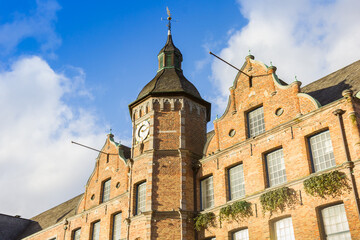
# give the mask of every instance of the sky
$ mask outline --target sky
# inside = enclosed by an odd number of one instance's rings
[[[99,149],[103,146],[110,127],[117,141],[129,146],[131,142],[131,122],[127,105],[135,100],[142,88],[157,74],[157,54],[166,42],[167,32],[166,21],[161,21],[166,15],[167,5],[173,16],[172,32],[174,43],[182,51],[184,75],[197,87],[203,98],[212,103],[212,119],[223,114],[226,107],[229,91],[236,74],[235,70],[210,55],[211,51],[240,68],[249,52],[259,61],[276,66],[278,76],[289,84],[296,78],[305,85],[360,59],[360,29],[357,25],[360,20],[360,0],[296,0],[284,1],[251,0],[199,1],[184,0],[132,1],[106,0],[102,1],[38,0],[0,0],[0,170],[0,213],[30,218],[83,192],[86,183],[94,167],[97,153],[70,143],[74,141]],[[207,129],[213,129],[211,120]]]

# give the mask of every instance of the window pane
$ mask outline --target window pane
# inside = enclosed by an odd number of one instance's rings
[[[163,68],[164,64],[164,62],[163,64],[164,59],[163,55],[161,56],[159,62],[160,60],[160,68]]]
[[[279,240],[295,240],[293,227],[292,222],[292,218],[290,217],[288,218],[282,219],[276,222],[275,223],[275,229],[276,239]]]
[[[248,125],[249,137],[253,137],[258,135],[264,132],[265,130],[264,115],[263,111],[263,107],[260,107],[248,113]]]
[[[92,240],[100,240],[99,236],[100,232],[100,221],[97,222],[93,224],[92,235]]]
[[[109,200],[110,198],[110,187],[111,181],[110,179],[106,181],[103,184],[102,202],[105,202]]]
[[[326,131],[311,137],[309,138],[311,153],[312,159],[314,166],[316,172],[319,171],[330,168],[334,166],[335,166],[335,161],[329,131]]]
[[[233,234],[233,240],[249,240],[248,229],[245,229],[238,231]]]
[[[230,199],[236,199],[245,196],[245,186],[244,182],[243,165],[241,164],[234,167],[230,168],[228,173],[229,178],[230,192]]]
[[[145,211],[146,204],[145,206],[146,200],[146,182],[139,184],[137,188],[137,209],[136,214],[140,214],[138,213],[143,212]]]
[[[322,214],[325,231],[327,238],[325,239],[334,240],[350,240],[351,238],[350,232],[345,210],[344,205],[345,204],[340,204],[338,205],[333,206],[323,209],[321,212]]]
[[[280,149],[266,155],[267,167],[269,182],[270,187],[273,186],[281,184],[287,181],[284,161],[283,155],[283,151],[284,150]]]
[[[201,206],[203,210],[204,209],[212,207],[214,203],[213,183],[213,177],[211,176],[201,181],[201,198],[202,202]]]
[[[172,66],[172,54],[167,54],[166,57],[166,66]]]
[[[80,228],[76,230],[75,230],[73,234],[73,240],[80,240],[81,229]]]
[[[113,216],[113,231],[112,240],[120,240],[121,232],[121,213],[119,213]]]

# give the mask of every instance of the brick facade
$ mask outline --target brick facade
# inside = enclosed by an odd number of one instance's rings
[[[335,198],[324,199],[310,196],[304,192],[303,182],[311,177],[335,170],[344,171],[350,182],[352,171],[359,192],[360,120],[360,100],[348,92],[343,92],[345,96],[322,107],[316,99],[301,91],[301,83],[296,81],[287,86],[276,77],[276,67],[268,67],[248,56],[242,68],[243,73],[239,73],[230,89],[229,102],[224,114],[214,121],[214,131],[206,133],[209,110],[204,103],[185,94],[164,94],[160,96],[149,96],[131,105],[130,109],[133,126],[133,141],[130,158],[126,158],[119,145],[113,139],[110,133],[96,160],[95,168],[86,185],[84,195],[76,207],[76,214],[25,238],[31,240],[56,238],[70,240],[74,230],[81,228],[81,239],[91,239],[92,224],[100,220],[100,239],[112,239],[113,223],[112,218],[114,214],[121,213],[121,239],[204,239],[210,237],[218,239],[231,239],[234,231],[241,229],[248,229],[249,239],[274,239],[274,222],[285,217],[291,217],[295,239],[326,239],[320,212],[322,208],[343,202],[352,239],[360,239],[360,222],[354,190]],[[221,208],[240,200],[245,200],[251,203],[253,215],[242,221],[224,222],[198,232],[194,231],[194,217],[199,213],[213,212],[217,216]],[[335,166],[319,172],[314,172],[308,142],[309,137],[328,129],[330,134],[335,162]],[[294,189],[298,195],[298,203],[291,209],[287,209],[283,212],[276,212],[271,216],[267,213],[263,214],[259,198],[262,194],[284,186]],[[286,175],[286,182],[269,188],[266,154],[277,149],[282,149]],[[234,200],[229,200],[229,180],[228,169],[239,164],[243,165],[245,196]],[[262,105],[264,114],[265,132],[250,138],[248,134],[248,112]],[[201,211],[201,180],[209,176],[213,177],[214,205]],[[138,187],[142,183],[146,184],[144,211],[137,211]],[[110,178],[110,200],[102,203],[103,183]],[[140,127],[145,121],[149,124],[149,133],[142,139],[136,137]],[[345,140],[344,144],[339,117],[333,113],[337,108],[346,112],[340,116],[344,124]]]

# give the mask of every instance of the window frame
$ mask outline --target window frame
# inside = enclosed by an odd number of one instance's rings
[[[234,235],[238,232],[242,231],[247,230],[248,235],[248,239],[250,239],[250,237],[248,227],[243,227],[241,228],[235,229],[229,232],[229,239],[234,240],[235,240]]]
[[[208,175],[200,179],[200,209],[203,210],[211,208],[214,206],[214,200],[215,202],[214,193],[214,186],[213,175]],[[208,179],[212,178],[210,179],[212,179],[212,191],[213,193],[212,206],[204,208],[203,199],[202,192],[203,194],[202,183],[202,182]]]
[[[73,229],[71,234],[71,238],[72,240],[76,240],[75,237],[75,233],[78,231],[80,231],[80,238],[78,239],[81,239],[81,227],[80,227]]]
[[[310,134],[306,136],[307,150],[310,161],[310,167],[311,173],[322,172],[320,171],[325,171],[332,168],[336,166],[335,156],[334,154],[334,150],[329,128],[325,128]],[[314,158],[312,150],[313,148],[311,145],[310,139],[325,132],[329,132],[331,145],[332,149],[332,152],[334,156],[334,166],[316,171],[315,169],[315,165]]]
[[[101,189],[101,194],[100,203],[102,203],[106,202],[110,200],[111,186],[111,178],[109,178],[105,179],[103,182],[102,180]],[[109,187],[108,199],[104,200],[105,192],[105,185],[108,181],[109,182],[110,180]]]
[[[266,177],[265,179],[266,183],[265,184],[267,188],[276,187],[281,185],[287,183],[287,176],[286,171],[285,158],[283,153],[283,158],[285,170],[285,175],[286,181],[275,185],[271,185],[270,182],[269,166],[268,161],[268,155],[279,150],[282,150],[283,152],[283,147],[281,146],[279,146],[263,153],[263,159],[265,167],[265,173]]]
[[[319,221],[318,221],[320,237],[322,239],[327,239],[327,236],[322,211],[327,208],[333,207],[339,205],[344,205],[344,208],[348,225],[349,225],[348,216],[346,210],[345,205],[343,201],[337,201],[332,203],[323,205],[316,208],[316,211],[317,217]],[[350,226],[349,227],[349,231],[351,237],[351,235]]]
[[[118,211],[120,212],[116,212],[111,215],[111,225],[110,238],[108,238],[112,240],[116,240],[115,237],[117,236],[114,236],[115,232],[115,217],[119,215],[120,215],[120,227],[119,232],[120,230],[120,235],[121,238],[121,233],[122,221],[122,211]],[[120,239],[122,239],[120,238],[118,238]]]
[[[257,136],[258,136],[266,131],[265,125],[265,121],[264,108],[262,103],[261,105],[257,105],[257,106],[250,109],[245,112],[246,126],[247,130],[246,134],[247,138],[253,138]],[[260,133],[256,135],[252,136],[251,137],[250,124],[250,120],[249,115],[250,113],[255,111],[261,108],[262,108],[263,112],[264,129],[263,132]]]
[[[100,238],[100,229],[101,231],[100,227],[101,227],[100,223],[101,221],[99,220],[97,220],[91,223],[91,229],[90,240],[94,240],[94,230],[95,224],[99,224],[99,240]]]
[[[290,215],[284,215],[270,220],[269,225],[270,227],[271,239],[277,240],[277,234],[276,223],[285,219],[290,218],[291,220],[292,228],[294,236],[294,239],[296,239],[295,237],[294,224],[293,226],[292,216]]]
[[[142,181],[138,183],[135,186],[135,204],[134,215],[138,215],[142,213],[140,213],[139,212],[139,208],[138,210],[139,206],[138,207],[139,199],[139,187],[143,184],[145,184],[145,207],[144,207],[146,210],[146,181]],[[142,212],[144,211],[142,211],[140,210]]]
[[[227,167],[226,171],[227,173],[227,180],[228,192],[227,196],[229,201],[244,198],[246,194],[245,185],[245,180],[244,169],[243,162],[241,162],[234,165]],[[230,170],[235,168],[239,166],[242,165],[242,173],[243,181],[244,195],[241,196],[237,198],[232,198],[231,183]]]

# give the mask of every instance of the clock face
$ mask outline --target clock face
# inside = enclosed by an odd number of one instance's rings
[[[146,139],[149,134],[150,126],[149,122],[146,120],[144,121],[137,126],[136,133],[136,139],[139,143],[140,142]]]

